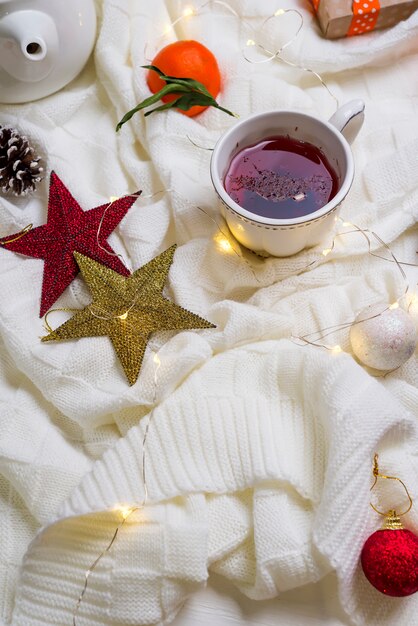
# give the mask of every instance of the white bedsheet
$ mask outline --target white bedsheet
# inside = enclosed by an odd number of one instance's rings
[[[221,104],[241,115],[278,108],[292,108],[327,118],[334,112],[334,102],[314,78],[276,62],[249,66],[240,53],[250,31],[219,4],[179,24],[171,38],[161,38],[165,26],[181,14],[185,4],[177,0],[105,0],[99,7],[99,35],[94,58],[71,85],[47,99],[19,106],[0,106],[0,123],[16,126],[31,138],[45,158],[48,173],[55,170],[85,209],[142,188],[145,196],[164,189],[160,195],[138,200],[109,241],[134,270],[174,243],[178,244],[166,292],[175,302],[215,322],[218,329],[154,337],[152,347],[160,350],[161,365],[148,449],[150,507],[132,518],[93,576],[80,612],[80,626],[162,624],[174,619],[188,596],[199,589],[199,595],[177,618],[176,624],[276,624],[280,626],[357,623],[369,626],[418,625],[417,598],[397,600],[382,597],[366,583],[357,564],[362,543],[380,524],[368,505],[372,455],[378,449],[385,470],[402,476],[417,499],[418,356],[386,378],[374,379],[352,358],[347,333],[334,337],[347,353],[339,355],[293,344],[289,336],[348,321],[367,304],[397,299],[405,287],[396,266],[369,256],[363,238],[355,235],[340,239],[334,252],[308,273],[294,274],[320,256],[321,248],[287,259],[260,259],[245,255],[255,272],[237,255],[220,254],[213,222],[195,208],[197,203],[218,219],[218,206],[209,178],[210,152],[194,147],[186,137],[210,147],[234,119],[212,109],[192,120],[173,111],[145,119],[139,114],[116,135],[114,128],[120,116],[148,94],[141,65],[160,47],[174,38],[196,38],[215,52],[222,72]],[[86,569],[113,534],[118,513],[101,513],[119,504],[140,502],[144,491],[140,469],[144,420],[154,398],[154,364],[149,351],[137,383],[130,389],[108,339],[93,338],[59,344],[40,344],[44,329],[38,315],[43,263],[2,249],[0,279],[1,362],[0,367],[0,623],[9,626],[69,625]],[[360,96],[366,103],[366,123],[353,147],[357,173],[342,213],[347,219],[375,231],[391,246],[400,260],[417,261],[418,154],[418,13],[392,30],[336,42],[323,41],[306,1],[230,0],[239,14],[256,27],[279,7],[300,7],[305,17],[304,31],[287,53],[289,59],[321,71],[341,102]],[[30,199],[0,198],[1,235],[46,222],[48,179]],[[270,47],[285,40],[293,25],[286,19],[271,21],[259,37]],[[89,292],[78,277],[56,305],[77,308],[89,302]],[[202,595],[209,571],[217,574],[210,595]],[[407,518],[408,527],[418,531],[417,505]],[[387,507],[400,496],[387,490],[382,494]],[[408,273],[415,292],[418,273],[414,268]],[[205,617],[205,602],[213,607]]]

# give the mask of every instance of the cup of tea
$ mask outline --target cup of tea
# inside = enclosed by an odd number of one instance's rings
[[[210,168],[213,185],[221,201],[222,212],[233,235],[242,245],[263,256],[290,256],[305,248],[318,244],[331,229],[340,206],[350,189],[354,176],[354,161],[350,145],[363,125],[365,104],[362,100],[353,100],[339,108],[328,122],[306,114],[292,111],[274,111],[253,115],[235,124],[219,139],[213,151]]]

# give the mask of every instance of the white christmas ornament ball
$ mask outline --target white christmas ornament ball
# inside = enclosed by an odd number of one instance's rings
[[[380,303],[367,307],[359,313],[350,331],[350,339],[352,348],[355,355],[363,364],[375,369],[387,371],[398,368],[408,360],[414,353],[417,343],[417,329],[411,316],[401,308],[389,308],[388,303]]]

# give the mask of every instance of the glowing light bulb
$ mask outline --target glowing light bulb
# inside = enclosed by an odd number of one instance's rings
[[[220,232],[213,237],[213,239],[216,243],[219,250],[224,253],[229,253],[233,252],[233,248],[227,237]]]
[[[325,257],[329,255],[332,251],[332,248],[327,248],[322,251],[322,255]]]
[[[154,363],[155,363],[159,366],[161,365],[161,361],[158,354],[156,353],[155,352],[153,359]]]
[[[256,42],[252,39],[248,39],[246,43],[247,46],[255,46],[256,44]]]
[[[391,310],[393,310],[399,308],[399,303],[397,302],[395,302],[393,303],[389,306],[390,311]]]
[[[224,236],[220,234],[216,235],[214,239],[220,251],[224,253],[229,253],[233,252],[233,250],[232,246],[225,236]]]
[[[331,350],[333,354],[339,354],[343,351],[340,345],[336,345],[332,347]]]
[[[184,17],[189,17],[195,14],[195,10],[194,7],[190,6],[189,6],[184,9],[183,14]]]
[[[115,511],[119,512],[122,516],[124,520],[130,515],[133,510],[133,508],[125,505],[119,505],[115,507]]]
[[[274,14],[274,16],[278,16],[283,15],[286,11],[283,9],[278,9]]]
[[[126,311],[126,312],[118,316],[119,319],[122,320],[126,320],[128,316],[128,311]]]
[[[349,227],[354,226],[349,222],[344,221],[342,225],[345,227]]]
[[[116,196],[110,196],[110,202],[112,203],[118,200],[120,198]]]
[[[169,35],[171,33],[172,29],[173,28],[171,24],[167,24],[164,28],[163,34],[165,35]]]

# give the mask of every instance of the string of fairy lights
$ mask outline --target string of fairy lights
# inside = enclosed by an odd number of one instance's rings
[[[238,19],[248,30],[249,35],[242,48],[243,57],[249,63],[258,64],[278,60],[296,69],[307,72],[314,76],[327,91],[338,108],[339,104],[338,99],[320,75],[312,69],[295,63],[286,59],[282,56],[283,51],[291,45],[299,35],[304,23],[303,15],[297,10],[280,8],[264,20],[259,28],[254,28],[252,24],[242,18],[232,6],[222,0],[209,0],[197,7],[188,4],[179,16],[170,23],[166,25],[162,33],[153,43],[157,48],[161,40],[173,34],[176,26],[181,22],[203,14],[206,9],[217,7],[225,10]],[[314,268],[327,260],[334,251],[339,239],[359,232],[366,241],[368,254],[381,260],[395,264],[405,285],[402,294],[385,308],[394,310],[404,304],[408,312],[413,308],[418,310],[418,297],[410,292],[410,287],[402,265],[418,267],[418,264],[399,261],[390,247],[375,233],[338,217],[335,221],[346,230],[335,233],[331,242],[328,246],[318,251],[317,258],[281,279],[301,274]],[[79,626],[78,620],[80,609],[87,593],[90,577],[119,538],[124,525],[133,514],[146,506],[149,498],[147,479],[147,441],[154,415],[154,408],[145,416],[146,423],[142,443],[142,455],[141,470],[144,496],[141,502],[132,506],[119,504],[115,508],[121,517],[108,543],[85,571],[83,584],[72,614],[72,626]],[[270,50],[257,40],[270,21],[282,17],[287,14],[293,14],[300,20],[293,36],[289,39],[277,50]],[[232,235],[225,223],[220,224],[210,213],[200,206],[195,206],[217,227],[213,240],[220,254],[233,254],[248,267],[257,283],[262,284],[255,268],[243,253],[240,245]],[[301,345],[309,345],[326,349],[333,354],[340,354],[343,350],[339,344],[332,345],[321,341],[327,336],[350,328],[358,322],[352,320],[345,323],[332,326],[298,336],[292,336],[291,340]],[[158,351],[150,345],[153,365],[153,384],[152,407],[156,406],[159,375],[162,362]],[[101,218],[96,237],[98,246],[108,254],[119,258],[126,265],[123,255],[109,251],[100,244],[100,234],[107,211],[119,197],[113,195]],[[139,193],[129,195],[141,201],[151,199],[160,194],[177,193],[172,189],[163,189],[148,195]],[[76,309],[60,308],[50,310],[45,316],[44,321],[47,332],[53,332],[47,318],[53,311],[71,312]],[[19,232],[10,242],[22,237],[33,227],[31,223]],[[377,245],[377,249],[383,248],[390,257],[384,256],[374,250],[373,242]],[[264,57],[256,59],[251,54],[255,49]],[[150,46],[147,41],[144,51],[145,59]],[[199,149],[212,150],[198,145],[188,138]]]
[[[137,505],[132,506],[124,505],[116,505],[115,510],[121,515],[121,519],[117,525],[113,534],[109,542],[87,569],[84,574],[84,583],[74,608],[72,619],[73,626],[77,626],[77,617],[83,600],[88,588],[89,578],[101,561],[110,550],[116,541],[121,530],[131,516],[136,512],[142,509],[146,506],[149,497],[146,474],[146,445],[150,427],[154,416],[154,412],[152,409],[145,418],[146,424],[142,441],[142,457],[141,468],[142,480],[144,488],[144,496],[142,502]],[[153,360],[154,366],[154,386],[152,403],[155,407],[157,397],[158,379],[158,373],[161,366],[161,361],[158,352],[154,352]]]
[[[158,48],[164,38],[174,34],[175,26],[181,22],[204,14],[207,7],[218,7],[224,9],[240,21],[242,25],[246,27],[248,36],[241,49],[242,56],[249,64],[262,64],[277,60],[291,67],[308,73],[315,77],[334,101],[338,110],[340,101],[320,74],[311,68],[286,59],[282,53],[296,41],[304,25],[304,19],[300,10],[279,8],[262,22],[260,26],[255,27],[241,16],[229,3],[222,0],[208,0],[199,6],[187,5],[176,19],[170,23],[166,24],[162,33],[155,42],[154,48]],[[265,47],[259,40],[261,33],[265,30],[268,23],[287,15],[295,15],[299,22],[292,37],[287,39],[285,43],[276,50],[271,50]],[[148,55],[149,42],[146,42],[144,50],[144,57],[151,63],[151,59]],[[260,52],[261,58],[254,58],[252,50]]]
[[[333,252],[338,238],[355,233],[359,233],[365,238],[368,247],[367,252],[369,255],[391,263],[395,264],[405,285],[402,294],[379,313],[371,315],[361,320],[351,320],[344,323],[326,327],[300,336],[292,336],[292,340],[300,345],[308,345],[323,348],[334,354],[338,354],[344,351],[339,344],[332,345],[320,342],[320,340],[339,331],[347,330],[356,325],[380,316],[388,310],[394,310],[399,308],[403,302],[407,312],[418,306],[418,297],[414,294],[410,294],[410,286],[402,266],[418,267],[418,264],[409,262],[399,261],[388,244],[382,240],[378,234],[368,229],[363,229],[353,223],[344,220],[338,216],[337,220],[341,223],[343,227],[349,227],[350,230],[337,233],[333,239],[330,247],[326,248],[322,250],[322,255],[326,257]],[[379,245],[385,249],[391,258],[388,258],[373,251],[372,246],[372,238],[376,240]]]

